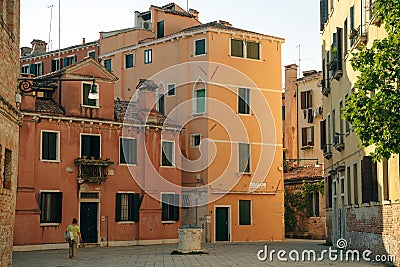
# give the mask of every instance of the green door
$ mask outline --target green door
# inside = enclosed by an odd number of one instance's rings
[[[229,208],[227,207],[217,207],[216,210],[216,241],[229,241],[229,218],[228,213],[229,215]]]

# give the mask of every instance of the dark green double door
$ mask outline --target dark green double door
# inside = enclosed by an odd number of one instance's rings
[[[82,238],[82,243],[97,243],[98,241],[98,203],[96,202],[81,202],[80,207],[80,227]]]
[[[215,220],[216,220],[215,224],[216,224],[215,228],[216,234],[215,233],[216,241],[230,241],[229,224],[229,207],[216,207],[215,213]]]

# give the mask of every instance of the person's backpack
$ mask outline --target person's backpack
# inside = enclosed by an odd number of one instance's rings
[[[68,230],[64,233],[64,237],[65,241],[70,242],[68,241],[74,240],[74,236],[72,231]]]

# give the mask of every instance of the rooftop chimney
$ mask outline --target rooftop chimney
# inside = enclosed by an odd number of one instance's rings
[[[35,39],[31,42],[32,46],[32,50],[31,54],[37,56],[35,55],[40,55],[46,53],[46,49],[47,43],[44,41],[36,39]]]
[[[82,38],[82,45],[85,45],[86,43],[85,38]]]
[[[306,77],[304,76],[309,76],[317,73],[317,71],[315,70],[309,70],[307,71],[303,71],[303,76]]]
[[[193,9],[189,9],[189,12],[188,13],[192,15],[198,20],[199,14],[199,12],[197,10]]]
[[[223,20],[219,20],[219,22],[217,23],[224,25],[225,26],[232,27],[232,24],[228,22]]]

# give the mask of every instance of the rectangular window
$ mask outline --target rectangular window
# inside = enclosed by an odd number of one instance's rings
[[[40,195],[40,207],[41,211],[40,222],[43,223],[61,223],[62,221],[62,192],[41,192]]]
[[[348,51],[348,24],[347,17],[344,22],[343,35],[343,50],[345,57]]]
[[[250,114],[250,89],[246,88],[239,88],[238,103],[238,113],[243,114]]]
[[[347,202],[348,205],[351,205],[352,202],[351,195],[353,191],[351,187],[351,168],[349,165],[347,168],[347,197],[348,197]]]
[[[243,143],[239,143],[239,173],[250,173],[250,144]]]
[[[60,58],[56,58],[58,59],[53,59],[52,62],[52,72],[59,70],[62,68],[62,59]]]
[[[162,193],[162,221],[179,221],[179,194],[170,193]]]
[[[41,148],[41,160],[46,160],[55,161],[59,160],[59,151],[58,153],[59,147],[59,133],[57,132],[42,131]]]
[[[312,108],[312,93],[310,89],[309,91],[307,91],[301,92],[301,109],[307,109]]]
[[[358,198],[358,169],[357,164],[354,164],[353,167],[353,191],[354,199],[353,203],[357,205],[359,203]]]
[[[164,21],[161,21],[157,22],[157,38],[161,38],[164,37]]]
[[[238,57],[244,57],[244,44],[243,40],[235,39],[231,39],[231,56]]]
[[[239,200],[239,225],[251,225],[251,200]]]
[[[82,134],[81,137],[81,157],[85,156],[88,158],[94,157],[95,159],[99,159],[100,157],[100,153],[101,137],[97,135],[88,135]]]
[[[120,156],[119,160],[120,164],[128,164],[135,165],[137,162],[137,143],[136,139],[124,138],[120,138]]]
[[[92,84],[84,83],[83,84],[82,91],[83,97],[82,101],[82,105],[92,107],[97,107],[98,105],[98,99],[89,99],[89,94],[92,89]],[[97,92],[99,92],[98,89],[98,87],[95,88],[97,88]]]
[[[368,156],[364,156],[361,162],[361,166],[362,192],[362,202],[365,203],[370,203],[368,202],[373,201],[377,202],[378,200],[378,188],[376,166],[376,162],[373,162],[372,157]]]
[[[23,65],[22,67],[21,65],[20,71],[21,75],[22,73],[25,74],[29,74],[30,72],[30,65]]]
[[[31,64],[29,68],[29,73],[35,75],[35,76],[39,76],[43,75],[43,63],[41,62],[36,62],[38,63]]]
[[[89,57],[95,59],[95,51],[89,51],[88,54]]]
[[[167,85],[168,91],[168,96],[175,96],[176,92],[176,84],[169,84]]]
[[[112,59],[107,59],[105,60],[104,61],[104,66],[107,70],[111,72],[112,70]]]
[[[123,221],[138,222],[139,220],[140,196],[140,195],[136,193],[117,193],[116,196],[116,214],[115,218],[116,222],[125,222]]]
[[[322,120],[320,123],[320,143],[321,149],[324,149],[327,144],[326,139],[326,120]]]
[[[386,201],[390,200],[389,189],[389,172],[388,163],[388,159],[383,159],[382,165],[383,171],[383,200],[387,200]]]
[[[326,198],[326,206],[327,208],[331,208],[332,206],[333,188],[332,181],[332,176],[328,176],[326,179],[326,186],[325,188],[327,189]]]
[[[319,192],[311,192],[307,193],[307,216],[310,217],[319,217]]]
[[[255,42],[247,41],[246,46],[247,44],[247,58],[252,59],[260,60],[260,44]]]
[[[198,147],[200,145],[201,139],[201,134],[192,134],[190,140],[190,146],[193,147]]]
[[[5,149],[4,161],[3,178],[3,187],[6,188],[11,188],[12,174],[12,151],[6,148]]]
[[[314,146],[314,126],[310,126],[312,127],[306,127],[302,128],[302,147],[310,146]]]
[[[206,39],[199,39],[201,40],[196,40],[195,43],[195,54],[196,56],[201,55],[207,54],[206,53]]]
[[[285,107],[286,106],[282,105],[282,121],[286,120],[285,119]]]
[[[76,63],[76,55],[72,55],[72,56],[65,57],[64,60],[64,67],[66,67],[75,63]]]
[[[144,64],[148,64],[152,63],[152,49],[147,49],[149,50],[145,50],[144,53]]]
[[[126,54],[125,57],[125,69],[133,68],[134,66],[134,55],[132,54]]]
[[[162,141],[162,151],[161,166],[173,166],[174,164],[174,142],[166,141]]]
[[[196,100],[195,102],[196,106],[196,110],[195,108],[196,113],[204,113],[205,111],[205,107],[206,93],[205,89],[199,89],[195,91],[196,95],[195,94]]]
[[[158,97],[156,110],[160,113],[164,115],[165,115],[165,95],[163,94],[159,94]]]

